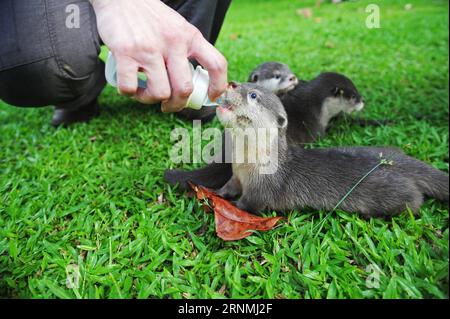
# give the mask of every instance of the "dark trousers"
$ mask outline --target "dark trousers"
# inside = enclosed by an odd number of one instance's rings
[[[73,109],[90,103],[96,99],[103,89],[106,83],[104,76],[104,63],[98,58],[101,44],[97,29],[95,13],[87,0],[0,0],[0,99],[14,106],[41,106],[54,105],[59,108]],[[164,0],[165,3],[175,9],[191,23],[196,26],[211,43],[215,43],[231,0]],[[70,4],[76,4],[80,11],[80,19],[79,28],[69,28],[65,25],[70,12]]]

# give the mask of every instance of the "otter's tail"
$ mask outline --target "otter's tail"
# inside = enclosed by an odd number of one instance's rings
[[[212,163],[202,168],[195,170],[191,171],[179,170],[178,169],[172,170],[165,170],[164,177],[165,181],[172,185],[179,184],[179,187],[184,190],[189,190],[190,188],[187,182],[191,182],[197,185],[205,186],[205,187],[213,189],[218,189],[222,187],[232,176],[232,168],[231,164],[227,163]]]
[[[414,170],[413,172],[417,185],[422,192],[428,197],[434,198],[441,201],[449,203],[449,175],[435,168],[430,165],[420,162],[422,164],[419,166],[420,170]]]

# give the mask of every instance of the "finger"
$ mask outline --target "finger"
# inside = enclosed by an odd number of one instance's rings
[[[171,98],[166,102],[162,103],[161,107],[163,112],[176,112],[181,110],[187,105],[187,101],[193,90],[192,76],[191,69],[189,62],[185,54],[173,54],[167,58],[167,67],[171,88]]]
[[[223,55],[208,42],[199,34],[192,42],[190,57],[194,58],[204,67],[208,70],[210,77],[210,83],[208,95],[212,101],[216,100],[227,88],[227,62]]]
[[[133,59],[127,56],[116,56],[116,62],[117,76],[118,90],[120,94],[128,96],[132,96],[136,94],[138,87],[138,66],[137,62]]]
[[[167,72],[163,58],[161,56],[153,57],[148,60],[142,68],[147,77],[147,88],[138,88],[136,96],[135,96],[138,101],[145,104],[152,104],[160,102],[169,100],[171,95],[171,91],[168,77]]]

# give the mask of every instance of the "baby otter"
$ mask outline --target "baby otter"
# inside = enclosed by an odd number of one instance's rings
[[[256,213],[266,210],[284,211],[309,207],[319,210],[332,210],[340,201],[369,171],[373,170],[343,201],[339,208],[349,212],[358,212],[366,216],[389,215],[401,212],[408,208],[417,213],[426,196],[449,202],[449,175],[406,155],[398,149],[379,147],[348,147],[321,149],[304,149],[295,145],[288,145],[286,134],[288,129],[286,113],[283,106],[273,93],[262,87],[252,84],[232,85],[227,91],[224,98],[224,104],[217,109],[217,115],[223,126],[234,129],[277,129],[278,136],[266,139],[267,145],[263,143],[263,149],[258,151],[270,156],[271,160],[278,164],[276,171],[271,174],[261,174],[261,170],[266,164],[259,161],[232,164],[233,177],[217,192],[222,196],[232,198],[241,195],[236,205],[244,210]],[[393,163],[380,165],[380,156]],[[236,132],[234,142],[242,136]]]
[[[288,143],[302,144],[314,142],[319,136],[323,136],[332,118],[336,117],[341,114],[349,114],[355,111],[360,111],[364,108],[364,103],[362,98],[353,82],[344,75],[338,73],[328,72],[322,73],[311,81],[299,80],[297,77],[286,64],[279,62],[267,62],[259,65],[251,72],[249,77],[248,82],[261,86],[279,96],[288,115],[290,125],[288,128]],[[367,125],[369,120],[365,120],[364,125]]]
[[[256,67],[251,73],[248,79],[249,82],[265,87],[283,99],[285,94],[295,89],[299,91],[299,87],[304,87],[310,85],[315,81],[320,81],[319,77],[326,77],[326,75],[322,74],[317,78],[309,82],[298,78],[290,69],[287,65],[280,62],[266,62]],[[377,126],[389,124],[391,121],[384,119],[380,120],[366,119],[357,119],[351,118],[351,122],[362,127],[371,126]],[[291,96],[289,103],[298,104],[300,101]],[[355,96],[358,95],[357,91],[352,82],[351,84],[354,87],[350,90],[356,91]],[[315,134],[314,130],[310,128],[310,136]],[[339,77],[339,74],[328,72],[330,77],[334,74]],[[344,75],[340,75],[344,81],[348,79]],[[315,104],[315,106],[320,105],[320,104]],[[311,125],[305,124],[307,126]]]
[[[320,136],[325,135],[330,119],[341,113],[349,113],[361,110],[363,106],[362,98],[352,81],[343,75],[327,72],[308,82],[302,81],[292,90],[281,96],[288,118],[287,139],[289,144],[301,145],[313,142]],[[223,159],[222,163],[211,163],[202,168],[191,171],[179,170],[167,170],[164,174],[164,179],[171,185],[179,184],[180,189],[189,189],[188,181],[214,189],[222,187],[232,176],[231,164],[226,163]],[[263,68],[266,72],[258,73],[258,79],[263,79],[262,84],[270,75],[269,68]],[[265,89],[274,92],[273,87]]]
[[[248,82],[254,83],[261,86],[266,88],[271,91],[276,95],[280,96],[295,88],[299,83],[304,81],[299,80],[295,74],[290,70],[289,66],[283,63],[277,62],[266,62],[257,66],[249,75]]]
[[[363,99],[352,81],[344,75],[338,73],[328,72],[323,73],[310,81],[299,80],[295,74],[291,71],[288,65],[278,62],[267,62],[257,66],[250,74],[248,81],[265,88],[275,94],[279,96],[287,112],[290,125],[288,128],[288,143],[302,144],[314,142],[319,136],[324,135],[331,119],[343,113],[349,114],[355,111],[359,111],[363,109],[364,105]]]
[[[287,135],[289,143],[301,144],[314,142],[320,136],[324,136],[331,119],[343,113],[348,114],[362,110],[364,106],[363,99],[353,82],[344,75],[330,72],[326,72],[321,74],[309,82],[304,82],[282,96],[281,101],[288,115],[289,123]]]

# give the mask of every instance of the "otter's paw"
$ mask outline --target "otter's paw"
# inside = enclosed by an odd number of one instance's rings
[[[248,201],[243,197],[240,198],[235,204],[236,207],[242,210],[252,214],[261,215],[264,208],[264,207],[259,204],[254,202]]]
[[[222,188],[216,191],[216,194],[221,197],[227,199],[233,199],[239,196],[239,192],[236,190],[232,189],[229,187],[222,187]]]

